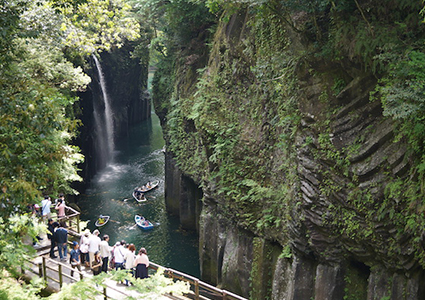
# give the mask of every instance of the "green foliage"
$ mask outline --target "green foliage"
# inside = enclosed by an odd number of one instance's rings
[[[425,109],[425,102],[424,98],[425,92],[425,53],[417,50],[410,49],[406,51],[401,55],[396,52],[391,52],[391,49],[387,52],[376,57],[388,65],[388,75],[382,78],[376,90],[381,96],[385,115],[390,116],[395,119],[406,119],[413,120],[422,116]]]
[[[292,252],[291,248],[289,244],[288,244],[283,248],[282,252],[279,257],[282,258],[284,258],[288,259],[292,258],[293,253]]]
[[[54,192],[75,192],[69,187],[69,183],[81,179],[77,174],[76,164],[82,161],[82,155],[78,154],[79,148],[68,145],[75,136],[80,121],[74,119],[72,106],[76,100],[75,93],[85,89],[90,80],[80,67],[76,67],[65,57],[64,50],[71,56],[80,56],[99,50],[107,50],[114,46],[120,46],[124,39],[133,39],[139,35],[139,27],[136,21],[130,17],[130,6],[121,0],[113,1],[100,0],[84,1],[56,1],[40,0],[28,2],[14,0],[1,3],[1,14],[6,13],[0,24],[2,37],[5,44],[0,55],[0,138],[0,171],[3,202],[6,206],[0,214],[7,217],[12,210],[38,201],[41,191]]]
[[[24,206],[37,198],[39,191],[47,188],[56,190],[71,191],[67,187],[69,181],[79,180],[79,177],[76,173],[75,164],[81,161],[82,157],[78,153],[78,148],[67,145],[76,129],[76,123],[65,116],[65,108],[73,103],[75,99],[60,93],[59,88],[72,85],[77,88],[85,79],[80,70],[69,67],[70,72],[66,75],[66,69],[55,73],[58,69],[52,64],[50,69],[37,58],[33,60],[29,55],[28,58],[11,63],[11,68],[0,75],[2,79],[0,95],[0,125],[1,129],[0,142],[0,150],[2,154],[0,160],[1,185],[3,190],[3,199],[9,199],[10,205],[3,213],[5,217],[19,204]],[[76,75],[80,75],[83,80],[79,82]]]
[[[6,219],[0,217],[0,235],[1,239],[0,244],[0,263],[1,269],[6,271],[12,275],[17,276],[27,260],[31,258],[36,253],[32,246],[32,242],[36,235],[37,235],[45,230],[45,226],[38,223],[36,219],[30,215],[21,215],[23,216],[13,215]],[[22,243],[26,240],[26,244]]]
[[[96,284],[99,287],[105,287],[104,283],[108,280],[121,280],[125,278],[129,279],[134,285],[127,289],[137,291],[139,297],[143,297],[143,299],[158,299],[158,297],[165,294],[182,295],[189,292],[190,288],[188,283],[178,280],[174,281],[164,276],[164,271],[160,268],[157,272],[146,279],[136,279],[123,270],[121,271],[113,271],[109,274],[103,273],[72,284],[64,284],[60,291],[49,296],[43,298],[37,295],[44,286],[42,279],[34,280],[29,284],[25,284],[13,278],[4,269],[0,275],[0,299],[16,300],[21,299],[36,300],[34,299],[62,300],[85,299],[95,299],[102,296],[103,289],[99,288],[94,288]],[[134,299],[130,296],[125,299]]]
[[[65,33],[66,37],[65,45],[76,48],[85,54],[91,54],[97,51],[109,50],[112,46],[121,47],[125,39],[134,40],[139,37],[140,26],[136,19],[131,14],[131,7],[125,0],[91,0],[73,4],[75,3],[64,2],[63,5],[56,5],[56,10],[59,11],[63,19],[61,26],[61,30]]]

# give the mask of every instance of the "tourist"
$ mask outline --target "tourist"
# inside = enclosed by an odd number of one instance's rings
[[[57,258],[57,257],[54,253],[54,249],[56,245],[56,243],[54,238],[54,234],[55,230],[54,223],[52,218],[49,218],[48,221],[47,233],[47,237],[50,241],[51,242],[50,253],[50,258]]]
[[[63,193],[59,194],[59,195],[58,199],[55,199],[55,205],[58,205],[56,204],[60,201],[58,200],[62,200],[62,201],[65,205],[65,198]]]
[[[81,264],[83,264],[87,267],[89,267],[90,266],[89,261],[90,263],[89,254],[89,241],[90,231],[87,229],[86,229],[80,238],[80,246],[81,260]]]
[[[90,261],[91,269],[93,273],[93,275],[97,275],[100,274],[102,266],[102,264],[103,264],[100,256],[100,252],[98,251],[97,250],[94,254],[93,260]]]
[[[124,258],[125,262],[125,269],[129,271],[128,272],[134,276],[133,267],[134,267],[135,255],[135,251],[136,249],[134,244],[130,244],[128,247],[128,251],[126,253]],[[129,286],[129,282],[126,278],[126,285]]]
[[[41,212],[43,220],[47,220],[51,218],[51,209],[50,211],[51,205],[51,199],[47,194],[41,202],[41,208],[42,206]]]
[[[56,221],[53,225],[57,227],[54,234],[54,238],[57,244],[60,260],[65,261],[66,261],[67,253],[68,229],[67,231],[65,222],[60,222],[59,225]]]
[[[142,279],[150,277],[148,275],[149,260],[147,254],[147,252],[145,248],[140,248],[139,253],[136,257],[135,261],[134,262],[134,266],[136,269],[135,274],[135,278],[137,279],[138,278]]]
[[[40,206],[38,204],[34,204],[33,207],[33,216],[37,217],[38,218],[42,217],[41,216]]]
[[[126,253],[125,247],[124,247],[126,243],[123,239],[120,243],[120,245],[114,249],[114,253],[115,261],[114,259],[115,268],[116,270],[120,269],[124,269],[124,256]]]
[[[94,259],[94,257],[96,252],[100,250],[100,245],[101,241],[99,237],[100,232],[99,231],[98,229],[95,229],[89,239],[89,245],[88,249],[89,255],[90,268],[92,268],[91,262],[92,263]]]
[[[59,197],[58,202],[55,207],[55,208],[58,212],[57,214],[59,219],[65,217],[65,210],[66,206],[64,200],[60,198]]]
[[[113,269],[115,268],[115,251],[121,244],[120,242],[116,242],[114,246],[112,247],[111,251],[110,268]]]
[[[109,236],[105,234],[103,237],[103,239],[100,244],[100,254],[102,258],[102,262],[103,262],[101,271],[107,273],[108,269],[108,266],[109,258],[111,255],[111,248],[108,243],[109,239]]]
[[[71,277],[73,277],[74,273],[74,268],[77,268],[80,272],[80,279],[83,279],[83,277],[81,273],[80,254],[79,246],[78,242],[74,241],[73,244],[73,248],[70,253],[70,260],[72,268],[71,273]]]

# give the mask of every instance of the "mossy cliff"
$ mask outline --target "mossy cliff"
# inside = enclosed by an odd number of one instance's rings
[[[424,92],[425,79],[424,27],[421,23],[421,2],[399,0],[376,4],[365,1],[342,1],[338,4],[319,1],[314,5],[307,1],[253,1],[251,6],[227,3],[212,39],[203,27],[187,46],[179,48],[158,69],[154,83],[154,106],[163,124],[167,146],[167,203],[170,211],[183,216],[185,227],[197,228],[199,234],[202,279],[252,299],[425,299],[424,277],[425,257],[422,234],[425,227],[423,193]]]

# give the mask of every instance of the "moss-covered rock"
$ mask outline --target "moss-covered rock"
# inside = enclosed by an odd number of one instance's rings
[[[396,73],[409,82],[420,78],[421,70],[409,71],[403,68],[407,59],[421,61],[418,53],[404,55],[404,45],[411,47],[425,41],[425,30],[418,25],[420,4],[394,0],[385,7],[370,2],[342,3],[313,7],[306,1],[266,1],[252,1],[252,6],[230,3],[217,27],[207,63],[200,72],[194,72],[186,63],[193,53],[191,47],[181,50],[173,61],[173,87],[160,104],[169,155],[175,160],[177,168],[202,188],[204,206],[199,220],[202,278],[256,299],[278,299],[285,294],[286,299],[355,299],[378,299],[387,297],[391,299],[423,299],[421,292],[411,281],[402,281],[413,276],[422,276],[425,263],[422,232],[425,227],[423,197],[423,144],[421,140],[424,119],[412,112],[421,106],[412,100],[409,119],[397,109],[389,109],[387,98],[395,101],[397,90],[408,98],[408,88],[394,78]],[[266,245],[275,243],[292,265],[267,254]],[[271,274],[265,285],[256,274],[266,274],[265,270]],[[396,278],[397,284],[380,285],[385,278]],[[404,288],[406,284],[411,286],[408,298]],[[402,23],[404,33],[393,26]],[[250,277],[250,287],[245,284]]]

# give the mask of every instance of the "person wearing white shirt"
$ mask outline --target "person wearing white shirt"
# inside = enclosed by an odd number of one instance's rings
[[[101,271],[107,273],[108,269],[108,266],[109,258],[111,255],[111,249],[108,243],[109,239],[109,236],[105,234],[100,244],[100,253],[103,262]]]
[[[134,276],[133,268],[134,266],[135,256],[136,258],[135,251],[136,249],[134,244],[130,244],[124,258],[125,260],[125,269],[129,271],[128,272]],[[127,279],[126,280],[126,285],[129,286],[129,283]]]
[[[88,251],[89,246],[89,242],[90,232],[87,228],[81,236],[80,241],[80,246],[81,260],[80,258],[81,264],[88,266],[90,261]]]
[[[92,263],[94,260],[94,253],[100,250],[100,246],[101,240],[99,237],[100,232],[99,231],[97,228],[96,230],[94,230],[92,235],[90,236],[89,241],[89,250],[88,248],[89,254],[89,260],[90,268],[92,268]]]
[[[44,220],[47,220],[51,218],[51,212],[50,208],[52,203],[51,204],[51,199],[47,194],[41,202],[41,210],[42,216]]]
[[[124,255],[126,254],[126,250],[124,246],[125,246],[126,242],[123,240],[122,240],[119,246],[115,248],[114,252],[115,262],[115,268],[116,270],[120,269],[124,269]]]

